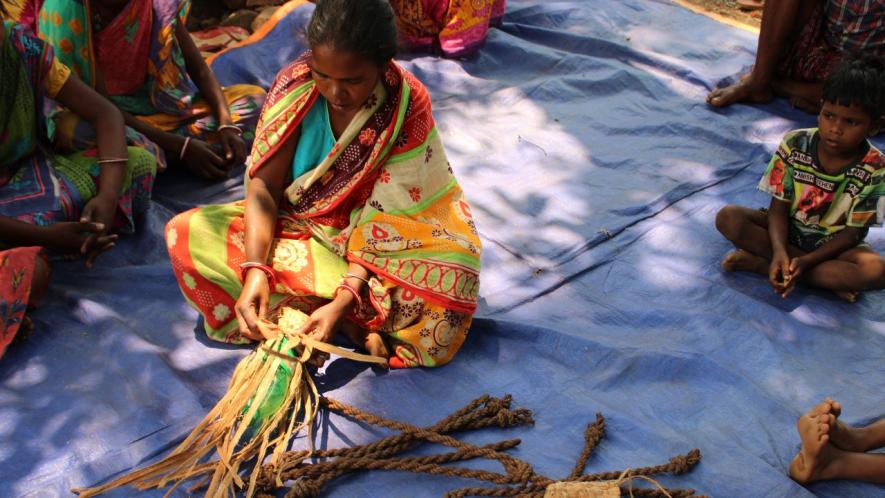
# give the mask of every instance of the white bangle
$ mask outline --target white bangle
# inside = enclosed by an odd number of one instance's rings
[[[188,146],[191,139],[191,137],[187,136],[189,137],[186,137],[185,141],[181,149],[180,154],[179,156],[180,160],[184,160],[184,157]]]
[[[345,273],[342,277],[346,280],[346,278],[355,278],[367,284],[369,283],[369,279],[361,277],[352,273],[348,272],[349,273]]]
[[[226,124],[218,127],[216,131],[220,132],[225,129],[230,129],[232,130],[240,136],[242,136],[243,132],[240,128],[235,125],[231,124]]]

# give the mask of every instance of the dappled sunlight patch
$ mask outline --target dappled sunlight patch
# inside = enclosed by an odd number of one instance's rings
[[[23,390],[40,384],[48,380],[50,375],[48,367],[34,359],[28,363],[26,367],[15,370],[3,383],[3,388],[4,394],[11,394],[11,390]]]
[[[77,301],[77,305],[73,313],[83,324],[90,325],[95,325],[106,320],[122,320],[123,318],[108,305],[89,299],[82,298]]]
[[[649,254],[642,256],[638,264],[638,272],[645,281],[660,288],[671,290],[683,290],[692,289],[697,286],[697,279],[693,277],[697,272],[692,260],[667,254]]]

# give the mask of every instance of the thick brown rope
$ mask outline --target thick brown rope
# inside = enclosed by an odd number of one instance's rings
[[[321,404],[329,410],[361,422],[398,431],[400,433],[369,444],[331,450],[286,452],[280,462],[281,474],[274,473],[278,469],[265,465],[259,480],[259,489],[269,491],[278,487],[274,475],[279,475],[282,481],[294,481],[287,493],[286,498],[316,498],[328,482],[348,472],[372,470],[392,470],[475,479],[498,485],[498,487],[468,487],[449,492],[446,497],[459,498],[469,496],[513,496],[542,498],[547,487],[557,481],[536,473],[529,463],[502,452],[519,444],[518,438],[483,446],[475,446],[456,439],[449,434],[492,426],[511,427],[533,423],[531,411],[522,409],[510,410],[511,397],[498,398],[482,396],[432,426],[423,428],[377,416],[328,398],[321,398]],[[582,475],[588,459],[605,435],[605,419],[598,413],[596,421],[588,426],[584,433],[585,447],[566,481],[584,482],[610,480],[619,482],[623,493],[637,497],[661,497],[686,498],[698,496],[690,489],[640,488],[625,482],[632,477],[642,477],[665,473],[677,475],[690,471],[701,459],[700,451],[696,449],[670,459],[666,464]],[[413,448],[423,441],[451,447],[454,451],[430,456],[394,457],[399,453]],[[504,467],[505,473],[445,465],[474,458],[484,458],[498,461]],[[314,463],[305,463],[307,457],[322,460]]]
[[[569,477],[571,479],[577,478],[583,474],[588,458],[605,435],[605,420],[601,413],[597,413],[595,422],[588,425],[584,435],[585,443],[583,451],[579,457]]]
[[[533,423],[530,412],[526,410],[509,410],[511,400],[508,395],[502,399],[482,396],[426,430],[444,434],[462,430],[483,428],[493,425],[506,427]],[[413,433],[402,433],[367,445],[328,451],[315,456],[332,457],[370,457],[378,459],[391,456],[414,447],[419,442]],[[308,452],[291,452],[285,455],[281,465],[282,473],[281,478],[292,479],[299,477],[299,472],[294,468],[301,465],[304,459],[308,456]],[[335,467],[319,479],[314,478],[316,484],[320,487],[330,480],[348,471]],[[259,482],[266,489],[273,489],[273,468],[265,467]],[[333,411],[344,409],[344,405],[323,398],[322,404]],[[385,421],[379,417],[364,417],[359,413],[360,420],[368,423],[375,422],[380,423]],[[349,413],[356,415],[358,410],[350,408]]]

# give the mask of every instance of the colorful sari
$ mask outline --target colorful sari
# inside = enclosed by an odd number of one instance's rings
[[[98,193],[100,169],[96,150],[92,149],[72,154],[58,154],[50,148],[44,120],[40,111],[44,108],[44,97],[53,98],[67,80],[71,72],[57,60],[51,47],[36,37],[23,26],[4,21],[0,27],[0,150],[0,215],[39,225],[47,225],[61,221],[77,220],[87,201]],[[134,228],[133,213],[146,209],[149,201],[156,165],[152,156],[141,149],[129,147],[129,158],[121,187],[115,229],[130,233]]]
[[[456,57],[468,55],[478,50],[484,43],[489,27],[500,25],[505,11],[506,0],[391,0],[391,4],[396,14],[398,31],[401,39],[410,50],[438,52],[447,57]]]
[[[277,277],[270,304],[272,312],[291,305],[309,313],[332,298],[350,262],[359,263],[373,274],[362,298],[363,306],[347,318],[365,329],[381,332],[392,352],[391,367],[438,366],[450,361],[466,338],[478,296],[481,246],[467,201],[449,166],[431,112],[429,96],[421,82],[392,62],[375,90],[319,166],[295,179],[287,188],[279,212],[270,262]],[[239,265],[245,261],[243,202],[195,209],[179,215],[167,224],[167,244],[176,276],[186,299],[202,313],[206,331],[213,339],[236,343],[247,342],[239,334],[233,308],[240,293]],[[306,63],[308,55],[280,71],[266,100],[251,153],[250,177],[256,173],[298,127],[319,95]]]
[[[41,249],[40,247],[20,247],[0,252],[0,359],[4,354],[7,348],[19,332],[29,327],[25,314],[28,309],[33,277]]]
[[[175,37],[176,25],[185,23],[190,7],[190,0],[130,0],[120,13],[105,25],[94,23],[88,0],[45,0],[39,10],[37,22],[39,35],[54,46],[62,62],[73,70],[86,82],[95,88],[99,72],[110,100],[120,108],[155,128],[168,132],[216,143],[218,124],[208,103],[198,95],[196,86],[187,73],[183,55]],[[235,85],[223,89],[233,123],[239,127],[247,144],[252,141],[255,124],[266,92],[255,85]],[[52,118],[57,129],[56,139],[60,146],[76,150],[94,142],[94,133],[90,127],[68,112],[56,112]],[[153,152],[162,171],[167,166],[163,150],[137,131],[128,128],[127,135],[129,142]]]

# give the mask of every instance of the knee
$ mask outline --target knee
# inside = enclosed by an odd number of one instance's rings
[[[885,259],[880,257],[878,260],[867,262],[862,267],[862,272],[866,290],[880,290],[885,289]]]
[[[742,224],[740,207],[735,205],[727,205],[717,212],[715,223],[717,230],[725,237],[730,240],[734,240],[739,232]]]
[[[132,178],[138,178],[150,173],[151,177],[156,176],[157,168],[157,158],[153,153],[141,147],[129,146],[127,148],[128,158],[127,167],[129,170]]]
[[[188,223],[189,213],[185,212],[175,216],[166,224],[164,233],[165,233],[166,244],[171,258],[175,259],[176,251],[174,250],[179,243],[181,238],[186,235],[187,231],[186,230]]]
[[[34,271],[31,283],[31,289],[29,299],[29,306],[36,306],[41,300],[48,288],[51,271],[49,264],[44,257],[38,256],[35,260]]]

